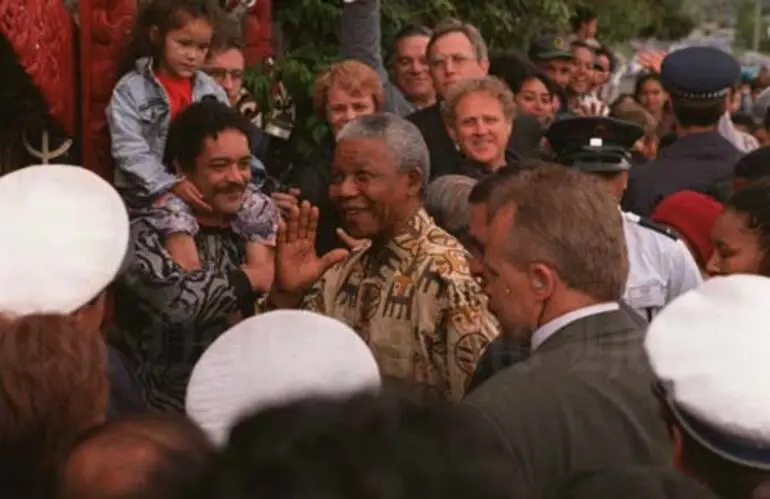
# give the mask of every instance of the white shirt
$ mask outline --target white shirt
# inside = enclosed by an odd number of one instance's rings
[[[689,250],[681,240],[677,240],[653,229],[640,225],[640,216],[623,212],[623,225],[629,261],[629,274],[623,299],[633,309],[646,320],[651,320],[664,306],[683,293],[699,286],[702,282],[702,277],[699,269]]]
[[[534,351],[555,333],[569,324],[583,318],[619,309],[619,304],[615,302],[607,302],[580,308],[553,319],[540,327],[535,331],[531,339],[531,351]]]

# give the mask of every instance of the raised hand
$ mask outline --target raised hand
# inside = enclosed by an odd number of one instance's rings
[[[290,207],[287,219],[281,222],[278,230],[275,266],[274,294],[289,296],[295,299],[303,294],[332,266],[347,257],[349,251],[342,249],[336,249],[320,257],[316,254],[315,245],[319,214],[318,208],[313,206],[307,200],[297,205]]]
[[[170,191],[181,198],[197,211],[204,214],[212,212],[211,206],[204,200],[203,195],[197,187],[188,179],[184,178],[173,186]]]

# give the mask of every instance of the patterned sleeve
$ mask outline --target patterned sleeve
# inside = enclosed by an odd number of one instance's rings
[[[227,270],[205,267],[200,270],[186,272],[172,263],[162,244],[162,240],[155,231],[141,220],[132,223],[132,233],[131,264],[121,279],[122,283],[133,291],[134,301],[140,302],[171,331],[181,327],[199,326],[222,320],[234,312],[239,311],[246,316],[253,314],[254,295],[248,279],[242,270],[237,267]]]
[[[194,236],[198,233],[199,227],[196,219],[187,203],[179,197],[172,193],[168,193],[159,197],[153,205],[153,207],[147,219],[148,223],[164,238],[174,234],[182,233]]]
[[[246,194],[244,202],[233,223],[233,230],[250,242],[254,242],[270,246],[275,246],[279,214],[274,201],[251,185]]]
[[[325,293],[328,271],[313,286],[303,297],[300,303],[296,308],[301,310],[305,310],[321,314],[328,315],[329,311],[327,310],[324,292]],[[261,297],[256,301],[255,310],[257,314],[275,310],[278,308],[269,300],[269,292]]]
[[[446,352],[447,356],[446,363],[450,391],[449,398],[453,401],[460,401],[463,397],[479,360],[489,343],[500,334],[500,326],[488,309],[486,296],[469,273],[457,272],[445,279],[446,291],[439,295],[440,306],[444,312],[444,323],[447,345]]]

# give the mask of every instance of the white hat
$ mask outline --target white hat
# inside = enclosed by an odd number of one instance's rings
[[[231,428],[243,416],[263,408],[287,403],[311,396],[341,396],[361,391],[378,389],[381,383],[378,367],[367,345],[354,331],[339,321],[306,311],[281,310],[255,316],[241,322],[219,337],[205,352],[194,368],[187,390],[186,407],[188,415],[199,424],[215,443],[224,444]]]
[[[129,220],[124,203],[113,187],[99,176],[83,168],[69,165],[40,165],[23,168],[0,178],[0,313],[23,315],[34,313],[72,313],[93,299],[110,284],[120,269],[127,251],[129,236]]]
[[[652,367],[660,381],[667,401],[682,428],[702,445],[723,458],[742,465],[770,470],[770,339],[770,278],[750,275],[711,278],[701,286],[679,297],[664,309],[650,324],[645,343]]]

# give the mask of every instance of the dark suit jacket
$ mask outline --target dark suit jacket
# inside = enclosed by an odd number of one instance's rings
[[[464,159],[447,133],[440,111],[440,102],[432,106],[425,108],[406,117],[419,128],[428,147],[430,154],[430,179],[432,180],[443,175],[454,174],[464,174],[461,170]],[[508,162],[524,159],[537,157],[540,142],[542,138],[542,130],[540,124],[534,116],[522,115],[516,119],[506,152],[506,158]]]
[[[575,472],[635,465],[671,465],[672,454],[667,431],[652,389],[654,378],[642,345],[644,331],[625,309],[587,317],[571,323],[555,333],[534,351],[529,360],[519,363],[496,375],[467,396],[464,403],[470,410],[475,410],[493,426],[510,450],[512,470],[521,486],[518,496],[533,499],[544,497],[563,480]]]

